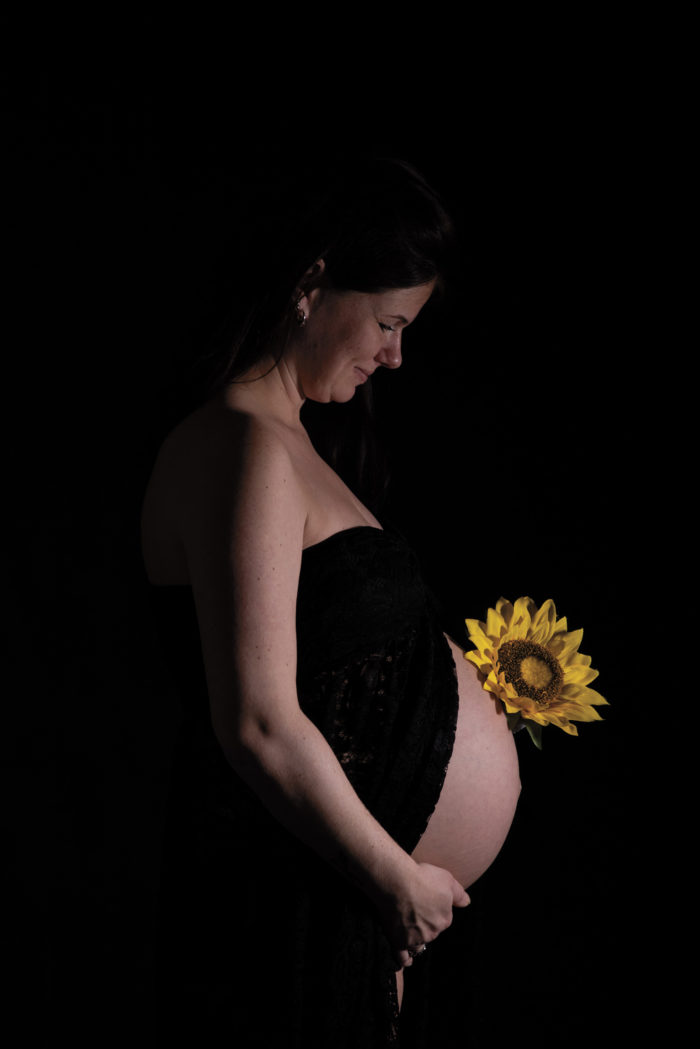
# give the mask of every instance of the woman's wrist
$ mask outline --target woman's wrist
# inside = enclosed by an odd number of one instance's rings
[[[368,871],[369,879],[365,890],[373,903],[381,909],[388,906],[394,908],[397,902],[411,897],[411,887],[415,882],[418,866],[411,856],[396,843],[392,841],[393,848],[389,854],[382,857],[380,862]]]

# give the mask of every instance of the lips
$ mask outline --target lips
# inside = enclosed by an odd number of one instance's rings
[[[372,372],[369,372],[362,368],[358,366],[354,366],[356,371],[358,371],[363,377],[362,382],[366,381],[371,376]]]

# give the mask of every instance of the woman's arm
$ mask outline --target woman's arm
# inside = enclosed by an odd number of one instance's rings
[[[254,421],[237,417],[228,440],[203,454],[188,478],[180,525],[199,620],[214,730],[229,762],[256,792],[268,809],[289,829],[367,893],[381,911],[400,965],[411,964],[406,948],[432,940],[452,922],[452,907],[466,905],[470,898],[447,870],[417,863],[385,832],[359,799],[325,737],[300,709],[296,689],[296,601],[306,516],[304,491],[280,436]],[[236,451],[221,453],[222,446]]]

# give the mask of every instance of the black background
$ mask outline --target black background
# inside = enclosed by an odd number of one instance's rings
[[[461,246],[460,276],[441,310],[426,310],[406,336],[404,367],[375,381],[379,413],[394,468],[390,515],[417,547],[426,574],[457,630],[466,615],[481,619],[500,596],[552,597],[600,671],[597,687],[610,701],[604,724],[584,725],[577,740],[549,727],[541,754],[519,735],[523,793],[511,836],[436,953],[434,1045],[500,1044],[527,1031],[541,1046],[611,1040],[648,1022],[643,976],[660,929],[644,901],[648,844],[640,825],[658,819],[647,798],[644,743],[652,734],[652,701],[640,662],[628,654],[655,572],[651,563],[640,581],[636,541],[656,529],[655,504],[648,491],[647,399],[634,363],[655,344],[647,271],[653,236],[646,120],[625,88],[594,94],[590,80],[529,91],[517,78],[497,91],[498,78],[428,77],[416,57],[408,75],[363,92],[333,90],[309,60],[272,84],[259,70],[232,79],[227,65],[187,63],[108,62],[96,48],[89,62],[25,68],[11,86],[9,217],[13,266],[10,368],[20,365],[6,404],[21,555],[10,559],[20,681],[10,756],[10,826],[15,858],[13,969],[29,1045],[52,1044],[58,1027],[93,1044],[153,1045],[151,971],[161,825],[177,711],[154,651],[138,551],[139,504],[158,443],[171,425],[190,331],[206,296],[207,264],[245,188],[294,157],[317,150],[379,148],[413,161],[440,190],[457,223]],[[269,981],[281,981],[271,944]]]

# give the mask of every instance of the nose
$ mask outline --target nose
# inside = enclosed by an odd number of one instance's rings
[[[392,369],[396,369],[400,367],[402,363],[402,357],[400,335],[391,342],[386,342],[375,358],[379,364]]]

